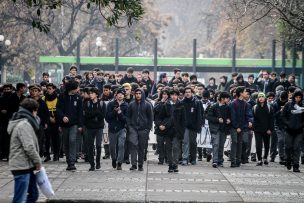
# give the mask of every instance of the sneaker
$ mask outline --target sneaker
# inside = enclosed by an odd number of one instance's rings
[[[257,161],[256,157],[256,153],[251,153],[251,160],[252,162],[256,162]]]
[[[177,165],[173,165],[173,170],[175,173],[179,172],[178,167]]]
[[[112,160],[112,167],[115,168],[116,168],[117,164],[116,165],[116,160]]]
[[[264,165],[268,165],[269,163],[267,159],[264,159]]]
[[[170,165],[168,171],[168,173],[173,173],[174,171],[173,166]]]
[[[47,156],[44,161],[45,162],[47,162],[51,160],[51,157],[49,156]]]
[[[212,155],[211,154],[207,154],[207,162],[210,162],[211,158],[212,160]]]
[[[122,163],[120,163],[118,162],[117,166],[117,170],[122,170]]]
[[[136,165],[132,165],[130,169],[131,171],[136,170],[137,170],[137,166]]]
[[[212,166],[213,168],[217,168],[218,167],[217,163],[213,163]]]
[[[101,168],[101,164],[99,163],[96,164],[96,169],[100,169]]]
[[[138,166],[138,171],[143,171],[143,166],[141,165]]]
[[[92,165],[89,169],[89,171],[95,171],[95,167],[93,166]]]
[[[256,165],[257,166],[262,166],[263,164],[263,162],[262,161],[258,161]]]
[[[191,165],[196,165],[196,161],[191,161]]]

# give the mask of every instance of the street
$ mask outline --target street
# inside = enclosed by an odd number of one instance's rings
[[[89,164],[85,163],[81,160],[76,166],[77,172],[66,172],[66,164],[62,158],[59,162],[49,162],[44,165],[47,171],[55,193],[55,197],[51,198],[48,202],[85,202],[85,200],[91,202],[304,202],[304,173],[295,173],[287,171],[285,167],[281,166],[277,163],[271,163],[267,166],[257,167],[254,162],[244,165],[239,168],[230,168],[228,162],[224,163],[224,168],[214,169],[205,159],[194,166],[179,166],[180,173],[167,173],[168,167],[165,165],[157,165],[157,157],[151,152],[149,152],[148,162],[145,163],[144,172],[134,171],[129,171],[130,165],[123,164],[123,171],[118,171],[112,168],[110,160],[102,160],[102,164],[101,169],[93,172],[88,172]],[[10,202],[13,195],[13,185],[12,176],[8,169],[7,162],[0,162],[0,202]],[[39,202],[46,202],[45,197],[40,193]]]

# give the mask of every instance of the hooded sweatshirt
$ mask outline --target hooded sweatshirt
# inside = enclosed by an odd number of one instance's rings
[[[152,106],[150,102],[146,101],[144,91],[139,88],[135,90],[135,93],[139,91],[140,91],[142,96],[140,101],[139,102],[135,100],[130,103],[127,113],[127,120],[128,126],[130,126],[138,130],[151,130],[153,121],[153,113]]]
[[[9,123],[7,131],[11,136],[10,146],[9,165],[11,171],[13,175],[20,175],[29,173],[33,170],[36,164],[41,164],[41,160],[39,154],[39,147],[36,132],[39,128],[39,119],[34,118],[31,112],[21,107],[20,107],[18,112],[13,115],[12,119]]]

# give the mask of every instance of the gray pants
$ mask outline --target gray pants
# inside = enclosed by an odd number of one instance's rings
[[[294,165],[299,163],[301,151],[301,144],[303,137],[303,133],[293,134],[295,133],[289,134],[291,133],[286,132],[286,140],[285,138],[286,143],[286,147],[285,152],[286,150],[286,161],[289,162],[293,162]]]
[[[149,135],[149,131],[148,129],[142,130],[138,130],[130,126],[129,129],[129,142],[131,158],[131,163],[132,165],[136,165],[138,161],[138,166],[142,166],[144,162],[145,148],[146,143]]]
[[[186,129],[184,134],[183,145],[183,155],[182,153],[183,160],[188,162],[190,159],[190,162],[196,161],[196,157],[197,153],[196,154],[197,146],[197,140],[196,142],[197,135],[196,131],[191,130],[187,128]]]
[[[118,162],[121,163],[125,160],[124,159],[125,146],[126,134],[126,130],[125,128],[115,133],[113,133],[109,132],[110,148],[110,153],[113,161],[114,160]]]
[[[165,153],[166,149],[165,144],[165,137],[163,136],[157,135],[157,151],[159,155],[158,159],[159,159],[160,162],[164,162],[165,158]]]
[[[98,128],[96,129],[87,129],[88,145],[88,156],[90,164],[93,168],[95,166],[94,159],[93,150],[94,152],[94,142],[95,140],[96,148],[96,165],[98,165],[100,164],[101,150],[101,146],[103,133],[103,129],[102,128]]]
[[[227,135],[223,132],[219,131],[217,133],[213,134],[212,135],[212,140],[213,158],[213,163],[220,164],[222,164],[224,161],[223,156],[224,146],[226,139]]]
[[[172,166],[173,165],[177,165],[179,160],[180,150],[181,152],[180,144],[180,140],[176,137],[165,137],[166,147],[166,154],[167,156],[168,164]]]
[[[241,160],[243,161],[247,161],[249,158],[250,153],[251,149],[252,135],[252,134],[251,130],[247,129],[245,131],[244,129],[242,140],[242,153]]]
[[[279,129],[276,125],[275,130],[277,138],[277,143],[278,151],[280,159],[281,160],[285,160],[286,156],[285,151],[285,131],[283,129]]]
[[[277,130],[274,130],[271,135],[270,148],[270,157],[271,159],[275,159],[277,153],[278,143],[278,137],[276,131]]]
[[[78,128],[77,130],[77,125],[73,125],[73,126],[66,128],[63,127],[62,129],[63,135],[64,145],[66,157],[66,161],[68,165],[74,165],[76,161],[76,139]]]
[[[232,140],[231,149],[231,163],[237,164],[241,163],[242,147],[242,143],[243,131],[240,132],[242,133],[237,133],[236,129],[232,129],[231,132],[231,142]]]

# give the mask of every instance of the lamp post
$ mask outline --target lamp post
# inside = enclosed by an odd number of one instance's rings
[[[96,40],[96,45],[98,50],[97,55],[98,56],[100,56],[100,49],[102,45],[102,38],[101,37],[97,37]]]
[[[7,39],[5,41],[5,37],[2,35],[0,35],[0,61],[1,77],[1,82],[2,84],[6,83],[6,76],[7,68],[3,66],[4,67],[1,67],[1,63],[2,55],[6,48],[7,48],[11,45],[11,41]]]

